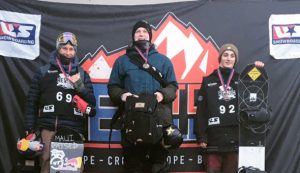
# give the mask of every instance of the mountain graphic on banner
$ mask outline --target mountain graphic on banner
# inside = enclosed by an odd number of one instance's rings
[[[156,27],[152,26],[153,30],[153,42],[156,46],[158,51],[170,58],[173,64],[177,79],[179,83],[202,83],[202,76],[206,76],[218,67],[218,49],[214,41],[211,37],[204,37],[202,33],[191,23],[185,24],[176,17],[173,13],[169,12],[163,18]],[[113,51],[109,52],[102,45],[93,55],[90,53],[85,56],[81,63],[82,67],[89,73],[93,83],[105,83],[108,81],[113,64],[117,58],[125,53],[126,46]]]

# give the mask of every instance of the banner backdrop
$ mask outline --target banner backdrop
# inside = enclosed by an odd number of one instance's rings
[[[18,13],[0,10],[0,14],[1,29],[0,32],[0,47],[2,47],[0,54],[4,56],[9,56],[13,57],[29,59],[31,60],[39,56],[39,39],[41,20],[41,15],[34,15]]]
[[[299,47],[300,49],[300,15],[298,14],[293,14],[287,15],[289,14],[281,15],[279,14],[277,15],[274,14],[270,16],[269,21],[269,37],[270,51],[270,55],[277,59],[283,59],[300,58]]]
[[[38,2],[29,0],[15,1],[1,0],[0,5],[0,10],[28,14],[41,15],[40,48],[40,56],[34,60],[18,59],[4,56],[0,56],[1,105],[0,120],[1,154],[1,172],[17,172],[17,165],[19,157],[15,147],[17,138],[24,133],[24,108],[27,94],[32,76],[39,66],[47,63],[49,54],[55,47],[55,42],[57,35],[65,31],[76,33],[79,42],[78,53],[82,58],[81,65],[91,76],[97,101],[97,113],[96,117],[88,119],[87,133],[88,141],[85,145],[84,163],[86,172],[122,172],[123,159],[120,144],[120,135],[118,131],[113,131],[111,149],[108,148],[108,140],[110,120],[116,109],[108,97],[106,85],[114,61],[125,52],[126,47],[131,43],[131,30],[136,21],[143,19],[147,20],[151,25],[153,33],[153,41],[156,45],[159,52],[167,55],[173,63],[179,85],[176,99],[173,104],[173,120],[181,129],[184,135],[184,143],[179,149],[173,150],[168,158],[172,172],[199,172],[203,171],[202,155],[195,141],[193,130],[195,113],[194,100],[195,94],[201,85],[202,77],[212,72],[218,65],[217,58],[219,46],[228,42],[234,43],[238,46],[240,54],[237,67],[238,71],[249,63],[253,63],[256,59],[265,62],[270,81],[269,102],[273,110],[271,120],[272,128],[268,134],[266,150],[266,171],[271,172],[297,172],[300,168],[299,162],[300,154],[298,145],[300,140],[298,126],[300,121],[298,104],[300,97],[299,86],[300,82],[299,73],[299,59],[283,60],[276,60],[269,55],[269,38],[268,21],[271,14],[291,14],[299,12],[300,2],[293,1],[275,2],[264,1],[254,2],[235,1],[230,2],[216,1],[204,1],[175,3],[155,5],[123,6],[80,5],[57,3]]]

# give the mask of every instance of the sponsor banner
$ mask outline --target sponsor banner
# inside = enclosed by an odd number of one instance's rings
[[[101,172],[105,172],[122,173],[123,171],[124,158],[122,154],[121,145],[117,144],[111,144],[109,149],[109,144],[86,143],[84,153],[83,159],[84,167],[84,171],[89,172],[98,172],[101,167]],[[198,145],[194,144],[182,144],[181,148],[177,149],[171,150],[169,156],[167,157],[167,161],[170,166],[170,172],[186,172],[201,173],[203,169],[203,157]]]
[[[41,19],[41,15],[36,15],[20,13],[6,11],[0,10],[0,55],[11,57],[22,58],[32,60],[39,56],[40,52],[39,37],[40,33]]]
[[[72,143],[51,142],[51,146],[50,151],[51,155],[50,156],[50,173],[58,173],[56,172],[65,173],[72,172],[76,173],[80,173],[82,168],[82,157],[84,148],[84,144]]]
[[[174,121],[180,128],[184,136],[184,144],[191,143],[195,144],[195,137],[192,129],[195,116],[194,98],[201,84],[202,77],[209,74],[212,68],[216,68],[218,46],[227,43],[233,43],[239,47],[240,57],[235,70],[240,70],[247,64],[252,63],[258,59],[266,63],[266,70],[272,70],[271,83],[276,85],[271,87],[269,101],[271,107],[276,118],[272,120],[273,130],[269,134],[266,151],[266,172],[299,172],[300,164],[287,158],[286,147],[290,153],[295,153],[294,158],[300,158],[300,153],[295,138],[299,133],[297,121],[282,124],[283,119],[293,119],[300,111],[298,104],[292,104],[300,98],[299,94],[290,95],[299,91],[300,78],[295,75],[287,75],[287,72],[295,73],[299,71],[299,64],[296,59],[277,62],[270,59],[268,20],[271,14],[288,14],[299,13],[300,1],[264,1],[257,3],[249,3],[243,0],[231,1],[225,3],[221,1],[196,1],[160,4],[160,5],[118,6],[72,4],[32,1],[0,0],[0,10],[14,11],[20,13],[39,14],[43,15],[40,34],[40,57],[33,61],[29,61],[22,59],[5,57],[1,59],[0,75],[1,85],[1,100],[4,100],[0,107],[2,117],[5,128],[1,129],[1,139],[5,141],[1,155],[5,158],[17,158],[15,159],[2,159],[1,164],[6,166],[0,172],[19,172],[16,167],[22,167],[25,163],[23,157],[18,161],[19,152],[15,152],[15,145],[9,145],[15,141],[11,139],[17,139],[19,134],[23,134],[24,118],[24,106],[29,85],[35,72],[42,65],[49,61],[50,52],[55,50],[55,41],[59,33],[70,31],[77,35],[79,43],[78,52],[78,57],[83,58],[82,65],[91,76],[97,101],[97,115],[89,120],[89,141],[99,145],[108,143],[109,130],[111,118],[116,109],[109,99],[107,92],[107,83],[112,65],[117,57],[125,53],[125,45],[130,44],[132,27],[138,20],[145,19],[152,25],[153,39],[160,52],[166,54],[173,62],[179,84],[178,96],[173,105],[173,113]],[[123,152],[120,148],[108,149],[106,145],[96,148],[85,148],[91,157],[85,163],[86,172],[114,172],[120,168],[118,158],[114,159],[114,165],[111,160],[105,162],[97,159]],[[199,149],[189,149],[182,147],[173,152],[178,156],[198,155]],[[180,165],[182,172],[188,173],[202,171],[196,167],[191,166],[185,162],[186,166]],[[120,141],[120,131],[113,130],[112,143],[118,145]],[[172,167],[172,171],[176,170],[177,161]],[[284,141],[280,146],[275,141]],[[45,110],[52,110],[49,105]]]
[[[299,58],[300,56],[300,14],[282,14],[278,15],[272,14],[269,19],[269,39],[270,55],[274,57],[276,59],[288,59]]]
[[[180,20],[173,12],[169,12],[156,24],[151,24],[153,36],[152,40],[159,52],[167,56],[173,64],[177,80],[179,84],[179,88],[177,92],[177,97],[173,103],[172,110],[174,124],[180,128],[184,138],[184,146],[188,144],[195,144],[194,125],[194,121],[196,110],[194,103],[197,91],[200,88],[203,76],[206,76],[211,73],[218,67],[218,47],[211,36],[206,36],[200,32],[200,29],[196,28],[193,24]],[[117,58],[125,53],[126,47],[120,47],[113,51],[109,52],[105,49],[105,45],[99,45],[98,49],[93,53],[87,53],[81,62],[82,68],[89,74],[93,83],[94,91],[97,103],[97,115],[89,119],[89,128],[88,141],[98,142],[97,148],[89,148],[90,152],[99,154],[92,154],[95,159],[94,164],[87,164],[85,170],[91,172],[100,168],[111,170],[114,169],[119,170],[120,165],[123,158],[120,156],[114,156],[112,152],[121,152],[121,148],[117,148],[113,150],[107,150],[106,144],[109,142],[110,124],[112,118],[117,108],[111,101],[108,95],[107,84],[114,63]],[[173,156],[169,157],[169,162],[173,164],[174,170],[187,171],[201,171],[202,166],[202,162],[196,161],[203,157],[199,152],[199,147],[196,146],[192,148],[188,148],[181,147],[173,152]],[[121,139],[120,131],[116,130],[112,130],[112,134],[111,139],[112,143],[116,144],[120,143]],[[111,157],[118,157],[113,164],[110,162]]]

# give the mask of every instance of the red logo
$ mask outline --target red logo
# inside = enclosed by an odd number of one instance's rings
[[[165,16],[157,26],[153,28],[153,43],[157,46],[157,50],[171,59],[172,63],[173,63],[178,83],[202,83],[202,77],[209,75],[212,71],[218,67],[218,50],[214,41],[210,36],[206,37],[191,23],[186,24],[180,20],[172,13],[167,13]],[[125,53],[126,46],[113,51],[109,52],[102,46],[93,54],[88,53],[82,61],[81,63],[84,70],[88,72],[93,83],[105,83],[108,81],[113,64],[117,58]]]

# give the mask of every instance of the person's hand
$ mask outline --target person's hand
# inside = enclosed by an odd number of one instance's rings
[[[35,130],[31,129],[25,129],[25,133],[24,131],[25,136],[28,136],[30,134],[35,133]]]
[[[133,94],[129,92],[125,92],[127,93],[123,93],[121,96],[121,100],[124,102],[126,102],[126,100],[128,96],[132,96]]]
[[[73,75],[69,78],[72,83],[73,83],[77,82],[80,78],[80,73],[76,73],[78,74]]]
[[[33,130],[26,130],[25,133],[25,137],[24,138],[31,141],[35,139],[36,139],[37,135]]]
[[[163,96],[161,92],[155,92],[154,95],[156,95],[156,98],[159,104],[163,99]]]
[[[255,61],[254,64],[256,67],[260,68],[264,67],[264,63],[261,61]]]
[[[25,132],[25,136],[28,136],[29,135],[29,131],[27,129]]]
[[[207,148],[207,143],[203,142],[202,142],[199,144],[201,148]]]

